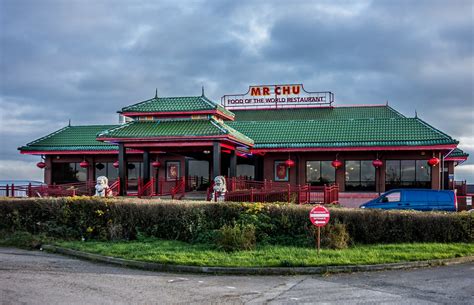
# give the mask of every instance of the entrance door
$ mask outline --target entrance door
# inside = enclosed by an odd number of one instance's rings
[[[197,190],[199,191],[206,190],[209,185],[209,178],[210,170],[209,161],[201,160],[197,160],[191,159],[193,160],[188,160],[188,174],[187,181],[188,179],[187,186],[188,190]]]

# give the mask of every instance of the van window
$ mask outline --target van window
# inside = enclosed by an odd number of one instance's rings
[[[386,197],[388,200],[388,202],[399,202],[401,197],[401,193],[399,192],[393,192],[391,193],[386,195]]]

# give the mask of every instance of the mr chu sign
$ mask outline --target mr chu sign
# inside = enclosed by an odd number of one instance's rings
[[[326,106],[331,106],[334,100],[334,94],[328,91],[322,92],[309,92],[305,90],[302,84],[286,84],[282,85],[266,85],[250,86],[247,92],[243,94],[229,95],[224,95],[221,99],[222,104],[229,109],[261,109],[284,108],[304,108]]]

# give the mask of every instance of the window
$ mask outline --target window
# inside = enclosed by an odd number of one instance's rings
[[[79,163],[53,163],[53,169],[52,171],[53,175],[52,179],[53,183],[62,184],[66,183],[83,182],[87,180],[87,168],[80,167]]]
[[[385,198],[387,198],[388,202],[399,202],[401,197],[401,193],[397,191],[398,192],[393,192],[386,195]]]
[[[101,162],[95,164],[95,179],[100,176],[104,176],[108,178],[109,182],[110,183],[118,178],[118,168],[113,167],[113,163],[111,162]]]
[[[246,164],[238,164],[236,168],[236,173],[237,177],[246,177],[250,179],[254,179],[255,166],[254,165]]]
[[[345,161],[345,173],[346,177],[345,182],[345,191],[375,191],[375,169],[372,164],[372,161],[368,160],[357,160],[353,161]]]
[[[321,185],[333,183],[335,182],[335,170],[332,166],[330,161],[306,161],[306,182],[312,185]]]
[[[431,188],[431,168],[427,165],[426,160],[386,160],[386,190],[397,188]]]

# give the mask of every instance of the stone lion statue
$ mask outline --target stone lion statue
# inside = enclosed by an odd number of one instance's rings
[[[225,177],[221,176],[216,176],[214,179],[214,183],[212,197],[212,201],[218,201],[220,202],[225,200],[225,195],[227,191]]]
[[[99,176],[97,179],[97,181],[95,187],[96,191],[94,196],[103,197],[108,197],[112,196],[112,191],[109,187],[108,182],[108,178],[104,176]]]

